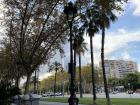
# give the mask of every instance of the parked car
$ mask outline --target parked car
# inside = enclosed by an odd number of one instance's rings
[[[56,93],[56,96],[62,96],[62,93]]]
[[[113,91],[112,94],[117,94],[119,92],[117,91]]]
[[[135,93],[131,90],[128,90],[127,92],[128,94],[132,94]]]
[[[47,97],[47,94],[42,94],[42,97]]]
[[[52,93],[48,96],[62,96],[62,93],[54,93],[56,94]]]
[[[136,93],[140,93],[140,89],[138,89],[134,92]]]

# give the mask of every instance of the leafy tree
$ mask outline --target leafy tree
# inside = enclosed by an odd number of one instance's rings
[[[8,1],[10,0],[4,0],[7,9],[6,14],[7,12],[7,22],[6,20],[7,26],[7,32],[8,30],[7,36],[10,37],[11,48],[12,56],[16,58],[20,63],[21,67],[24,71],[27,78],[25,89],[25,94],[28,93],[29,88],[30,78],[33,72],[37,70],[41,64],[45,63],[50,59],[52,58],[55,53],[56,49],[59,49],[62,43],[65,41],[66,37],[65,33],[67,29],[67,26],[63,23],[65,23],[65,19],[62,19],[63,15],[60,8],[64,2],[63,0],[52,0],[54,1],[47,0],[43,0],[39,1],[37,0],[31,1],[33,0],[28,0],[22,1],[24,0],[17,0],[19,1],[14,0]]]
[[[125,87],[128,89],[135,90],[139,88],[139,80],[138,82],[139,78],[138,74],[134,73],[131,73],[129,74],[125,77],[124,76],[125,83]]]
[[[20,78],[23,77],[23,76],[25,72],[24,73],[23,69],[20,68],[20,64],[19,66],[17,60],[12,58],[10,50],[10,45],[8,44],[6,45],[7,44],[2,44],[4,45],[1,49],[0,54],[0,62],[1,66],[0,71],[1,72],[0,76],[0,80],[2,80],[6,82],[10,81],[14,81],[15,83],[15,85],[18,89],[19,87]],[[6,43],[6,40],[5,41]]]
[[[49,92],[53,92],[54,90],[54,85],[51,84],[54,82],[54,75],[53,75],[51,76],[50,76],[46,78],[41,81],[41,91],[46,92],[46,91]],[[60,71],[57,72],[56,81],[57,79],[56,84],[56,88],[57,86],[57,84],[61,84],[62,80],[64,83],[64,92],[68,92],[68,83],[69,79],[68,76],[69,78],[67,71],[65,71],[64,70],[63,75],[62,77],[62,72]]]
[[[113,87],[121,85],[119,83],[119,79],[117,78],[109,78],[108,82],[110,87]]]

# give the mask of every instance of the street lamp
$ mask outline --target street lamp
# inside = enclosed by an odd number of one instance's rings
[[[78,105],[78,98],[76,96],[76,92],[75,94],[76,89],[75,82],[75,72],[74,68],[73,55],[73,43],[71,42],[73,42],[72,38],[73,40],[72,27],[74,18],[77,12],[77,8],[73,6],[73,3],[71,2],[69,2],[67,7],[66,5],[64,8],[64,13],[66,14],[68,23],[69,24],[70,32],[70,62],[68,66],[69,66],[70,80],[70,88],[69,86],[70,96],[68,100],[69,104],[70,105]]]

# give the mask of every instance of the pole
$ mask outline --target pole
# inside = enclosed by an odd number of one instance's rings
[[[70,96],[68,100],[69,104],[70,105],[78,105],[78,98],[76,96],[76,92],[75,94],[76,89],[75,84],[75,72],[74,68],[73,55],[73,49],[72,36],[72,21],[69,21],[70,33],[70,59],[69,68],[70,78],[71,76],[70,81],[70,88],[69,86]]]

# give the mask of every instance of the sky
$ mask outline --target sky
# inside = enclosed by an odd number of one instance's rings
[[[139,70],[140,73],[140,46],[139,48],[140,42],[140,0],[129,0],[129,2],[125,5],[123,5],[124,9],[124,10],[121,14],[117,13],[115,14],[118,15],[118,20],[115,22],[111,24],[110,28],[106,30],[105,47],[105,59],[114,60],[130,60],[136,62],[137,62]],[[101,41],[101,34],[99,33],[95,35],[95,36],[93,39],[94,56],[95,64],[98,65],[100,61],[100,57]],[[86,34],[85,37],[85,41],[87,44],[88,51],[86,52],[85,53],[83,57],[82,55],[82,65],[87,65],[85,64],[90,63],[90,46],[89,42],[90,42],[89,38]],[[63,60],[64,64],[63,64],[66,69],[69,61],[69,44],[68,42],[65,46],[64,44],[65,53],[65,57]],[[46,77],[46,66],[42,67],[42,68],[40,76],[41,76],[41,79],[45,77]],[[53,59],[56,60],[61,58],[58,55]],[[43,76],[42,74],[43,72]]]
[[[118,18],[118,19],[116,22],[112,23],[109,29],[107,31],[106,29],[105,47],[105,59],[116,59],[116,60],[120,59],[127,60],[131,60],[137,62],[140,68],[140,47],[139,48],[140,40],[140,0],[128,0],[130,1],[126,4],[128,5],[124,5],[124,12],[122,12],[119,16],[117,12]],[[101,34],[99,33],[95,35],[94,39],[93,37],[94,54],[95,64],[98,64],[100,60],[100,56],[101,40]],[[84,65],[85,64],[90,63],[90,54],[89,37],[85,35],[85,40],[87,44],[88,42],[87,48],[88,46],[88,50],[85,54],[82,60],[82,64]],[[65,46],[66,58],[64,59],[68,59],[69,57],[69,49],[67,45]],[[70,61],[64,61],[67,63]]]
[[[129,2],[125,5],[123,5],[125,11],[120,14],[116,13],[118,15],[118,19],[116,22],[112,23],[109,29],[107,31],[106,29],[105,47],[105,59],[116,60],[131,60],[137,62],[139,69],[140,72],[140,46],[139,48],[140,42],[140,0],[129,0]],[[95,36],[93,39],[94,52],[94,56],[95,64],[97,64],[98,65],[100,61],[100,57],[101,39],[101,34],[99,33],[95,35]],[[69,43],[65,44],[67,45],[64,45],[65,54],[65,58],[62,60],[60,60],[60,58],[59,54],[54,57],[54,60],[58,60],[62,62],[64,67],[67,69],[67,67],[69,60]],[[90,56],[89,37],[85,35],[85,41],[87,44],[88,51],[86,52],[85,53],[83,57],[82,55],[82,65],[87,65],[85,64],[90,63]],[[40,69],[40,79],[42,79],[49,75],[47,72],[47,66],[43,65]]]

